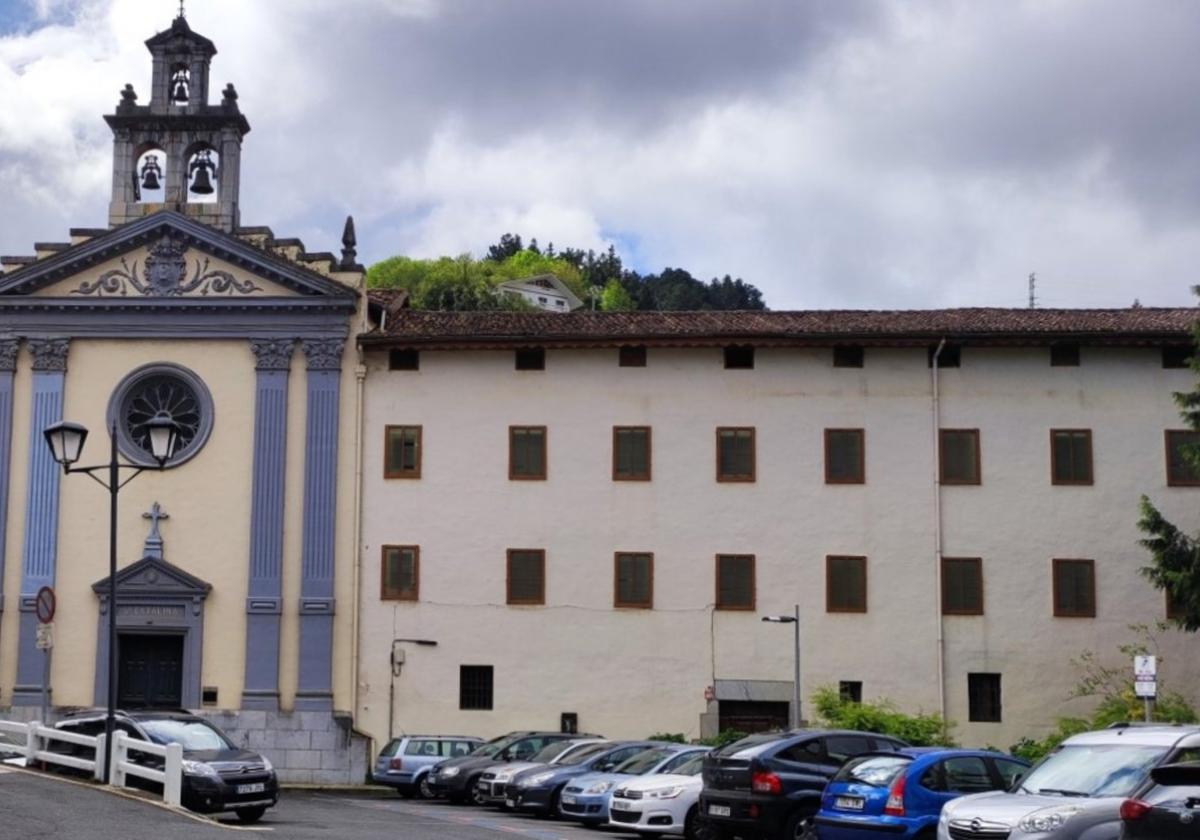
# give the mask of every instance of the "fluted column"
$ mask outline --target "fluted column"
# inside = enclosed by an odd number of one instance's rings
[[[344,339],[320,339],[301,342],[307,361],[307,386],[304,497],[301,566],[299,676],[295,707],[299,710],[332,710],[332,675],[334,596],[334,575],[340,377]]]
[[[279,658],[284,520],[288,377],[294,343],[292,339],[251,340],[250,346],[256,358],[256,389],[248,588],[245,675],[241,706],[245,709],[277,710],[279,706]]]
[[[37,618],[34,613],[36,593],[41,587],[54,584],[56,563],[60,468],[52,457],[43,435],[46,427],[62,420],[64,386],[69,342],[65,339],[30,339],[28,343],[33,359],[31,413],[29,430],[21,588],[17,672],[13,693],[13,705],[36,705],[41,703],[42,653],[36,649]]]

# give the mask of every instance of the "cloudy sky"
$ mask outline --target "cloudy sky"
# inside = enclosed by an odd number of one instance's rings
[[[346,213],[356,215],[362,261],[483,251],[505,231],[584,248],[614,244],[639,271],[683,266],[704,279],[728,273],[758,285],[772,308],[1024,306],[1029,272],[1037,272],[1039,302],[1050,306],[1191,305],[1190,285],[1200,282],[1200,3],[1180,0],[863,0],[188,0],[188,22],[218,45],[211,90],[233,81],[251,125],[242,165],[242,223],[270,225],[279,236],[301,236],[310,250],[335,249]],[[142,41],[170,24],[176,0],[0,0],[0,253],[29,254],[32,242],[63,240],[70,226],[103,226],[110,187],[111,136],[100,116],[113,110],[126,81],[148,99],[150,62]]]

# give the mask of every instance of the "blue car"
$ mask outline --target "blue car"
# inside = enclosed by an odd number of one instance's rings
[[[818,840],[877,840],[881,835],[918,840],[934,840],[942,806],[953,799],[969,794],[1008,789],[1029,767],[1026,761],[995,752],[933,748],[904,748],[895,752],[866,754],[847,761],[825,788],[815,822]]]
[[[709,747],[679,744],[656,745],[636,754],[608,772],[589,773],[578,777],[568,783],[559,798],[559,811],[561,816],[591,825],[601,825],[609,820],[609,803],[613,790],[623,781],[636,776],[670,773],[693,756],[709,752]]]

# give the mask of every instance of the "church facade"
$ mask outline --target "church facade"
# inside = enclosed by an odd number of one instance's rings
[[[250,129],[231,84],[209,105],[209,73],[215,46],[180,19],[146,43],[152,57],[152,93],[144,106],[129,85],[108,121],[114,138],[112,198],[107,228],[71,230],[69,242],[37,244],[33,257],[5,257],[0,284],[0,704],[30,718],[40,707],[44,653],[36,647],[35,597],[41,586],[53,586],[58,602],[50,681],[54,708],[105,705],[108,691],[108,616],[116,610],[118,705],[187,708],[210,712],[235,735],[269,753],[287,779],[342,782],[361,775],[366,743],[352,731],[353,658],[354,476],[356,333],[361,330],[363,269],[355,262],[353,226],[348,222],[342,255],[308,254],[300,241],[278,238],[267,228],[241,226],[238,199],[241,142]],[[42,429],[66,418],[91,430],[81,464],[108,463],[110,434],[126,464],[150,467],[146,422],[165,415],[180,427],[180,446],[165,468],[136,474],[118,494],[119,582],[115,605],[108,598],[108,493],[83,475],[63,474],[42,437]]]

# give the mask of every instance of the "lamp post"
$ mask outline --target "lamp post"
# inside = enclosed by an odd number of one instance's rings
[[[794,631],[794,661],[793,700],[791,705],[790,724],[792,729],[800,728],[801,713],[800,661],[801,661],[799,607],[798,603],[794,607],[794,615],[775,615],[763,616],[761,620],[765,622],[788,624],[792,624]]]
[[[108,463],[89,467],[75,467],[89,432],[85,426],[69,422],[61,422],[46,428],[43,433],[55,461],[61,465],[65,475],[73,472],[86,474],[106,489],[110,495],[108,596],[109,600],[108,643],[108,692],[105,728],[106,740],[103,780],[107,785],[111,777],[111,755],[114,731],[117,688],[116,643],[117,500],[119,491],[135,477],[148,468],[133,464],[121,463],[118,458],[116,420],[110,428],[110,459]],[[152,456],[157,463],[157,469],[162,470],[174,452],[179,440],[179,425],[165,413],[161,412],[145,423]],[[132,474],[122,480],[120,470],[133,470]],[[98,476],[106,473],[106,479]]]

